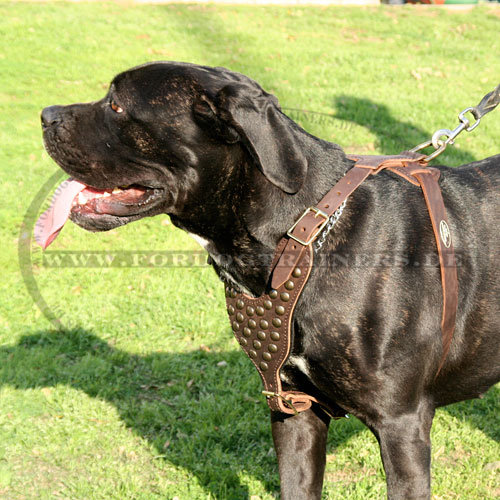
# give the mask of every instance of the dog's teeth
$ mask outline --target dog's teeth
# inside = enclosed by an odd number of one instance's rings
[[[116,188],[113,189],[112,193],[115,194],[119,193],[123,191],[121,188],[116,187]]]
[[[111,193],[107,191],[103,193],[102,196],[103,197],[107,197],[111,196]]]
[[[78,195],[78,204],[83,205],[85,205],[87,201],[87,199],[83,193],[84,192],[80,192]]]

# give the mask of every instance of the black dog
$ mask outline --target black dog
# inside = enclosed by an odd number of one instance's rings
[[[367,180],[348,200],[345,210],[317,256],[317,262],[295,312],[292,354],[282,372],[284,388],[303,391],[360,418],[374,433],[380,444],[390,499],[428,499],[430,495],[430,429],[436,407],[479,396],[500,379],[498,249],[500,155],[456,169],[441,167],[440,181],[458,261],[459,306],[453,343],[445,363],[436,379],[442,351],[440,326],[442,302],[440,275],[433,232],[421,190],[388,172]],[[277,100],[248,77],[223,69],[177,63],[149,63],[116,76],[105,98],[94,103],[47,107],[41,114],[47,151],[64,170],[87,186],[73,203],[70,218],[80,226],[91,231],[108,230],[146,216],[167,212],[175,225],[199,237],[209,254],[217,273],[236,288],[258,296],[268,288],[269,269],[276,244],[307,207],[315,204],[352,165],[338,146],[311,136],[281,112]],[[314,404],[312,409],[293,417],[272,413],[272,430],[279,463],[283,499],[320,499],[329,417]]]

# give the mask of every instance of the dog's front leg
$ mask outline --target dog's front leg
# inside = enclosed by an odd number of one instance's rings
[[[281,500],[313,500],[320,499],[322,488],[326,457],[326,446],[328,429],[330,418],[317,407],[293,416],[275,412],[271,412],[272,431],[274,443],[278,461],[281,485]]]
[[[431,453],[430,431],[434,412],[433,408],[391,418],[385,418],[383,424],[372,430],[376,435],[380,445],[382,459],[386,475],[389,500],[428,500],[430,496],[430,475]]]

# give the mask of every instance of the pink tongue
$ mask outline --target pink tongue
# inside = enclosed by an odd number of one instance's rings
[[[53,197],[50,208],[43,213],[35,224],[34,236],[37,243],[45,250],[57,236],[67,220],[71,210],[72,203],[76,196],[88,186],[75,180],[69,179],[60,184]]]

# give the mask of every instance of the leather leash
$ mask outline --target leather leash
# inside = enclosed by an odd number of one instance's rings
[[[405,152],[399,155],[387,156],[370,156],[352,155],[347,157],[356,163],[345,175],[323,198],[316,206],[309,207],[281,240],[274,256],[270,291],[256,298],[238,292],[230,286],[226,286],[226,303],[234,335],[259,372],[264,386],[264,394],[271,410],[294,415],[310,408],[313,402],[320,404],[329,415],[336,418],[344,415],[336,409],[310,395],[297,391],[283,391],[280,376],[280,369],[288,358],[292,341],[292,320],[295,307],[312,269],[314,257],[312,245],[337,209],[371,175],[376,175],[383,170],[388,170],[422,189],[431,220],[440,260],[443,300],[442,319],[441,323],[443,350],[437,374],[441,369],[450,347],[454,329],[458,299],[458,284],[453,246],[445,208],[438,182],[440,171],[426,165],[426,155],[410,152]]]

